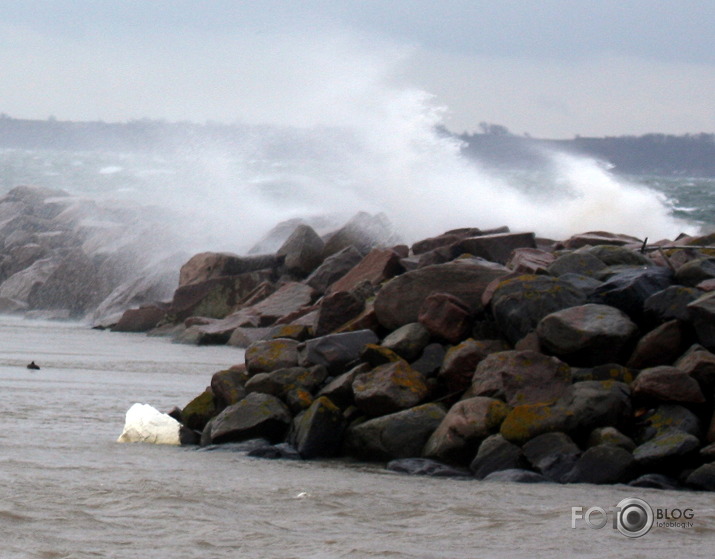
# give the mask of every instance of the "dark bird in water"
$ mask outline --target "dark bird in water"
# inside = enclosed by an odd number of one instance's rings
[[[27,365],[27,368],[33,370],[40,370],[40,368],[33,360],[31,363]]]

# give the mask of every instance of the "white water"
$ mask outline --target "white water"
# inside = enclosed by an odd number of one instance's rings
[[[0,530],[3,534],[0,552],[2,559],[107,558],[115,559],[216,558],[254,557],[269,558],[467,558],[640,557],[647,558],[712,557],[715,552],[715,507],[711,493],[675,492],[614,487],[501,484],[401,476],[384,471],[377,465],[352,465],[337,461],[293,462],[252,459],[230,452],[207,452],[168,446],[116,443],[128,407],[137,400],[165,409],[186,403],[208,384],[212,372],[240,361],[243,352],[233,348],[178,346],[162,339],[89,330],[82,325],[33,322],[0,317]],[[653,528],[646,536],[632,540],[611,529],[591,530],[582,523],[571,530],[571,506],[613,506],[626,496],[646,499],[653,507],[692,508],[695,514],[693,529]],[[29,372],[25,366],[33,358],[43,369]]]

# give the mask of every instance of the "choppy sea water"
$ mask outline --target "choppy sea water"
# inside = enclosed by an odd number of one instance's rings
[[[237,453],[114,442],[121,431],[126,410],[133,402],[147,402],[161,409],[184,404],[205,388],[213,372],[242,360],[242,352],[234,348],[178,346],[160,338],[95,331],[79,324],[26,321],[15,317],[0,317],[0,530],[0,558],[66,558],[324,558],[627,557],[712,557],[715,553],[715,498],[712,493],[678,492],[583,485],[525,485],[403,476],[385,471],[378,465],[351,464],[336,460],[302,462],[253,459]],[[693,528],[654,527],[646,536],[630,539],[608,526],[596,531],[579,520],[572,530],[572,506],[612,508],[625,497],[643,498],[653,507],[693,509]],[[30,372],[24,367],[33,358],[43,369]]]

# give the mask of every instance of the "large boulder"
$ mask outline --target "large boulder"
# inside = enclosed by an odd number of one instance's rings
[[[584,381],[575,383],[567,389],[555,405],[566,418],[563,430],[578,440],[585,440],[595,428],[610,426],[625,428],[631,417],[631,391],[628,385],[620,382],[610,381]]]
[[[645,320],[651,324],[658,324],[675,319],[683,321],[689,320],[690,316],[688,305],[704,294],[699,289],[678,285],[674,285],[655,293],[649,297],[644,302],[644,308]]]
[[[525,468],[526,464],[526,460],[520,447],[508,441],[500,434],[495,434],[485,439],[479,446],[477,454],[471,463],[470,468],[474,475],[478,479],[482,479],[494,472],[504,470]]]
[[[644,468],[660,471],[668,471],[674,468],[681,470],[688,466],[690,461],[694,460],[697,455],[697,450],[700,446],[700,442],[697,437],[679,430],[670,430],[636,447],[633,452],[633,456],[637,464]]]
[[[464,339],[470,331],[472,323],[469,307],[459,298],[447,293],[433,293],[425,299],[420,309],[418,320],[434,337],[452,343],[456,343]]]
[[[516,406],[512,409],[502,423],[499,433],[508,441],[520,445],[544,433],[565,431],[570,419],[563,407],[546,404],[529,404]]]
[[[589,277],[598,277],[600,273],[607,267],[605,263],[595,256],[586,252],[571,252],[559,256],[548,268],[548,273],[554,276],[559,276],[570,273],[577,274]]]
[[[506,263],[514,250],[523,248],[536,249],[536,244],[535,235],[532,233],[502,233],[497,234],[474,236],[459,240],[451,248],[454,256],[466,253],[479,257],[492,262],[496,262],[502,264]]]
[[[563,279],[539,275],[523,275],[500,282],[494,291],[491,301],[491,307],[494,318],[500,330],[510,343],[514,344],[528,334],[536,329],[538,323],[546,316],[554,312],[586,303],[586,297],[584,293]]]
[[[217,412],[215,400],[212,392],[209,388],[196,397],[183,408],[181,412],[181,422],[187,427],[196,431],[202,431],[208,422]]]
[[[445,417],[426,443],[423,452],[424,456],[450,462],[465,462],[472,458],[481,441],[497,432],[509,409],[502,401],[491,398],[476,397],[466,399],[458,402],[450,409]]]
[[[326,292],[330,286],[343,276],[361,261],[362,257],[361,253],[353,246],[349,246],[342,250],[325,259],[319,267],[315,269],[304,282],[314,288],[317,292],[322,293]]]
[[[711,292],[704,295],[687,305],[690,319],[695,329],[698,340],[702,345],[711,350],[715,350],[715,292]]]
[[[591,231],[573,235],[570,238],[563,242],[563,246],[568,249],[576,249],[588,246],[609,245],[620,246],[634,244],[641,245],[643,241],[635,237],[603,231]]]
[[[682,355],[689,342],[688,328],[679,320],[671,320],[662,324],[646,334],[639,340],[627,364],[630,368],[641,369],[663,365],[670,365]]]
[[[213,419],[210,425],[210,438],[212,443],[218,443],[247,440],[254,438],[265,438],[272,442],[278,442],[284,439],[291,421],[290,413],[281,400],[268,394],[254,393],[248,395],[237,403],[227,407]]]
[[[248,375],[244,367],[237,367],[216,372],[212,377],[210,386],[218,409],[222,409],[239,401],[246,396],[245,384]]]
[[[629,482],[635,471],[635,460],[632,453],[618,446],[606,445],[599,445],[587,449],[578,459],[571,470],[562,478],[565,483],[573,483],[612,484]]]
[[[535,248],[516,248],[512,253],[506,264],[511,271],[520,274],[543,274],[547,273],[547,269],[555,260],[555,255],[551,252]]]
[[[475,340],[470,338],[456,345],[450,347],[447,351],[442,362],[438,375],[439,380],[444,384],[450,394],[463,392],[471,385],[473,375],[478,364],[490,354],[508,350],[506,344],[500,340]]]
[[[471,312],[479,312],[482,308],[481,297],[488,284],[493,280],[507,274],[508,270],[500,265],[476,259],[466,258],[451,262],[425,267],[402,274],[386,283],[378,293],[375,300],[375,311],[380,324],[389,330],[393,330],[408,323],[417,322],[422,304],[431,294],[439,292],[456,296],[467,304]]]
[[[587,443],[589,448],[601,445],[617,446],[631,452],[636,446],[633,440],[614,427],[610,426],[600,427],[593,430],[590,435]]]
[[[405,410],[366,421],[349,427],[347,431],[344,449],[347,454],[357,458],[375,461],[387,461],[398,458],[420,457],[424,446],[430,436],[442,421],[445,415],[444,409],[439,404],[429,403]]]
[[[715,387],[715,355],[703,347],[696,344],[692,346],[675,362],[675,366],[692,377],[697,380],[705,394],[712,394]]]
[[[357,330],[359,331],[331,334],[309,340],[299,346],[299,362],[300,366],[321,365],[326,367],[331,375],[342,373],[345,366],[359,358],[365,346],[371,343],[377,343],[379,340],[375,333],[370,330]]]
[[[618,308],[627,314],[637,323],[644,319],[644,303],[649,297],[671,285],[673,281],[673,274],[668,268],[660,267],[639,267],[621,271],[613,275],[589,296],[589,302],[608,305]]]
[[[371,416],[384,415],[415,406],[426,398],[430,390],[422,374],[414,370],[404,360],[385,364],[357,377],[353,383],[354,398],[356,406],[365,413]]]
[[[580,450],[567,434],[559,432],[552,432],[540,435],[532,439],[523,445],[523,451],[526,458],[533,468],[549,479],[559,482],[565,481],[567,475],[573,468],[580,454]]]
[[[683,406],[675,404],[660,404],[647,418],[644,423],[640,427],[638,434],[638,442],[642,443],[658,437],[668,432],[676,431],[680,431],[694,436],[700,438],[703,432],[700,420],[693,412]]]
[[[296,417],[294,424],[294,434],[292,442],[301,457],[305,459],[335,455],[340,451],[346,425],[342,412],[328,397],[323,396],[316,399],[304,413]]]
[[[303,283],[297,282],[288,282],[283,285],[274,292],[261,300],[243,309],[243,310],[251,313],[258,317],[258,326],[263,327],[273,325],[280,319],[309,306],[313,301],[317,294],[311,287]]]
[[[476,368],[469,391],[470,396],[486,396],[503,398],[510,406],[547,403],[551,403],[557,400],[571,384],[571,372],[570,367],[555,357],[549,357],[531,350],[510,350],[491,354],[482,360]]]
[[[285,399],[290,392],[300,389],[312,394],[320,387],[326,378],[327,374],[325,367],[317,365],[309,368],[297,367],[289,367],[261,373],[254,375],[245,382],[245,389],[247,393],[258,392],[269,394]]]
[[[240,256],[230,253],[205,252],[194,255],[181,267],[179,277],[179,286],[202,283],[212,279],[228,276],[234,276],[265,269],[278,267],[280,260],[274,255],[246,256]]]
[[[288,367],[294,367],[298,365],[299,357],[298,351],[299,341],[288,339],[277,339],[275,340],[266,340],[255,343],[248,347],[245,353],[245,360],[248,371],[251,375],[263,372],[268,372]]]
[[[348,291],[338,291],[325,296],[320,303],[320,307],[314,328],[316,336],[323,336],[337,330],[342,326],[359,315],[364,309],[365,306],[363,298],[358,295]]]
[[[630,344],[637,331],[637,327],[626,314],[615,308],[606,305],[586,304],[565,309],[549,314],[538,323],[536,330],[541,346],[570,364],[577,366],[592,366],[605,363],[620,362],[625,358]]]
[[[115,325],[111,327],[112,331],[119,332],[146,332],[154,328],[166,315],[166,310],[155,305],[149,305],[134,309],[129,309],[125,311]]]
[[[392,249],[376,249],[370,251],[362,260],[328,288],[328,293],[334,293],[340,291],[349,291],[366,281],[375,286],[377,286],[405,270],[400,263],[400,255]]]
[[[583,251],[596,257],[608,266],[651,266],[654,264],[652,260],[638,251],[623,246],[611,245],[597,245],[582,249]]]
[[[323,241],[313,228],[306,224],[302,224],[297,226],[293,232],[277,251],[276,256],[283,259],[283,265],[285,270],[300,277],[304,277],[308,275],[320,265],[323,257],[324,243]]]
[[[270,281],[273,277],[273,272],[269,270],[262,270],[231,276],[214,278],[196,283],[191,283],[178,287],[174,293],[171,305],[168,311],[169,316],[175,321],[182,321],[191,316],[201,316],[213,318],[223,318],[233,312],[241,301],[263,282]]]
[[[386,336],[381,343],[382,346],[393,351],[409,362],[418,358],[430,340],[430,333],[421,323],[417,322],[404,325]]]
[[[688,485],[697,489],[709,491],[715,491],[715,462],[711,463],[705,464],[696,469],[687,477],[686,482]]]
[[[319,391],[318,396],[326,396],[336,405],[343,409],[345,409],[353,403],[353,390],[352,385],[355,379],[359,375],[370,371],[372,367],[363,363],[332,379]]]
[[[715,258],[707,257],[693,260],[684,264],[678,268],[675,274],[675,281],[682,285],[690,287],[695,287],[701,282],[715,278]]]
[[[634,397],[647,400],[662,402],[676,402],[692,404],[704,403],[705,399],[697,381],[676,367],[668,366],[659,366],[642,370],[635,380],[632,386]]]

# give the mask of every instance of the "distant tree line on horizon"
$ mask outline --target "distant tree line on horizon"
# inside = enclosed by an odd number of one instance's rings
[[[554,140],[533,138],[527,135],[522,137],[510,133],[506,127],[483,122],[480,126],[481,133],[459,135],[464,144],[463,150],[466,154],[486,160],[499,167],[527,167],[539,164],[543,157],[543,149],[550,149],[597,158],[613,165],[613,171],[621,174],[665,176],[715,177],[715,133],[706,133],[675,135],[653,133],[637,136],[630,135],[622,136],[590,137],[577,136],[572,139]]]
[[[440,130],[463,141],[463,154],[476,158],[490,166],[501,168],[528,168],[544,165],[545,151],[555,150],[597,158],[609,162],[617,173],[638,175],[715,177],[715,134],[707,133],[676,135],[654,133],[637,136],[577,137],[565,140],[552,140],[513,135],[505,126],[481,122],[479,133],[454,134],[444,129]],[[205,143],[228,146],[244,144],[248,135],[266,127],[235,124],[176,122],[144,119],[120,123],[60,121],[52,117],[45,120],[16,119],[0,113],[0,149],[23,149],[138,151],[165,151]],[[291,143],[290,134],[286,131],[285,143]]]

